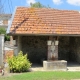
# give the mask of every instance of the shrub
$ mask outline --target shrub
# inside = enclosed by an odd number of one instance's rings
[[[18,56],[13,56],[12,58],[8,57],[8,60],[7,58],[9,66],[11,71],[14,72],[24,72],[28,70],[31,66],[31,64],[29,60],[27,58],[27,54],[25,55],[24,56],[22,51],[21,50],[18,54]]]

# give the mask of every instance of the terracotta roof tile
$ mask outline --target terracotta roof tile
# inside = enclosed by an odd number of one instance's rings
[[[30,8],[22,7],[18,7],[16,10],[13,21],[12,22],[10,29],[10,33],[13,34],[45,34],[43,35],[48,34],[80,34],[80,13],[77,11],[61,10],[51,9],[41,8],[43,9],[39,8]]]

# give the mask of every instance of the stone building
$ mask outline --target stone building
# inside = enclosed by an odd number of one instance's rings
[[[80,63],[80,13],[78,11],[68,10],[59,10],[55,9],[37,8],[18,7],[17,8],[13,15],[12,21],[10,26],[8,26],[7,33],[8,34],[13,36],[13,40],[14,38],[16,41],[16,46],[18,46],[18,51],[22,50],[23,52],[28,54],[28,58],[33,62],[39,62],[44,59],[53,60],[58,60],[56,59],[63,60],[72,61]]]

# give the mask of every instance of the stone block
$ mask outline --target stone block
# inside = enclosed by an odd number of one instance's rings
[[[56,71],[62,70],[60,71],[66,71],[67,69],[67,61],[61,60],[57,60],[59,61],[43,61],[43,66],[44,70],[48,70],[53,71],[51,70]]]

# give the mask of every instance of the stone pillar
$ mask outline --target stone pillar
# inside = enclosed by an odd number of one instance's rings
[[[47,41],[48,49],[48,60],[58,60],[58,40],[52,39],[52,38],[51,36],[50,40]]]
[[[21,50],[21,36],[18,36],[18,42],[17,40],[18,44],[18,52],[22,51]]]
[[[13,38],[14,37],[10,36],[10,45],[13,45]]]
[[[1,34],[0,37],[0,66],[3,66],[3,59],[4,47],[4,34]]]
[[[54,47],[55,45],[54,56],[55,60],[58,60],[58,42],[59,41],[55,40],[55,43]]]
[[[47,59],[50,60],[51,60],[51,53],[52,55],[51,47],[52,41],[50,39],[48,42],[47,40],[48,50],[48,54]]]

